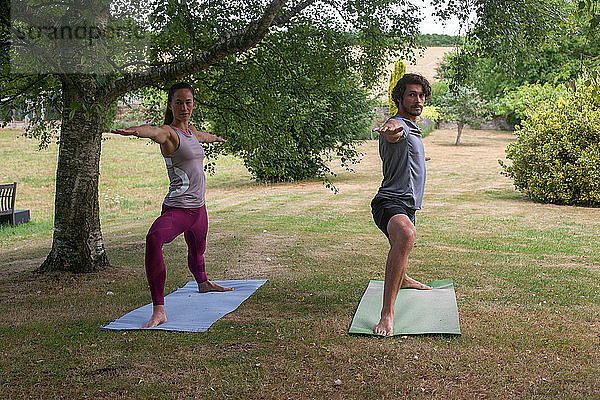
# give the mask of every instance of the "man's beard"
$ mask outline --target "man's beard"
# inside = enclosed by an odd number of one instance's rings
[[[422,107],[417,111],[419,112],[412,112],[403,105],[401,105],[402,109],[406,114],[416,117],[420,116],[422,112]]]

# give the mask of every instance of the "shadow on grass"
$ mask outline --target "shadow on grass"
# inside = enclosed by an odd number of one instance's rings
[[[486,143],[474,142],[461,142],[461,143],[457,145],[453,142],[447,142],[445,143],[436,143],[436,146],[442,147],[455,148],[468,148],[487,147]]]
[[[417,334],[398,334],[391,336],[384,336],[372,334],[358,333],[348,333],[349,336],[364,337],[371,337],[375,339],[401,341],[411,337],[412,339],[419,338],[428,338],[440,340],[445,340],[450,343],[451,342],[458,342],[462,340],[462,334],[429,333]]]

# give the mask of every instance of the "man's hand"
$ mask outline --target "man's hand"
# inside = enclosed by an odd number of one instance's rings
[[[403,128],[402,124],[398,121],[394,119],[389,119],[384,125],[379,128],[373,129],[373,131],[382,134],[386,135],[387,141],[391,143],[395,143],[399,141],[404,135]]]

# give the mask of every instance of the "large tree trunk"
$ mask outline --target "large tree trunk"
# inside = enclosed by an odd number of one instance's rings
[[[91,111],[92,102],[86,101],[85,84],[91,85],[90,81],[75,79],[63,85],[63,115],[60,138],[58,163],[56,179],[55,216],[53,240],[51,252],[39,269],[40,272],[56,271],[60,270],[74,272],[92,272],[108,265],[108,259],[105,252],[99,217],[98,186],[103,118],[97,110]],[[84,106],[72,111],[74,102]],[[103,104],[96,99],[93,104]],[[73,111],[73,118],[67,117]]]

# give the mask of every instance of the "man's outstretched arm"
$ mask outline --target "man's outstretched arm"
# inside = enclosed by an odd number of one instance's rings
[[[378,128],[372,130],[381,134],[384,134],[388,142],[392,143],[396,143],[402,138],[403,138],[405,134],[403,126],[400,122],[395,119],[390,118],[384,125]]]

